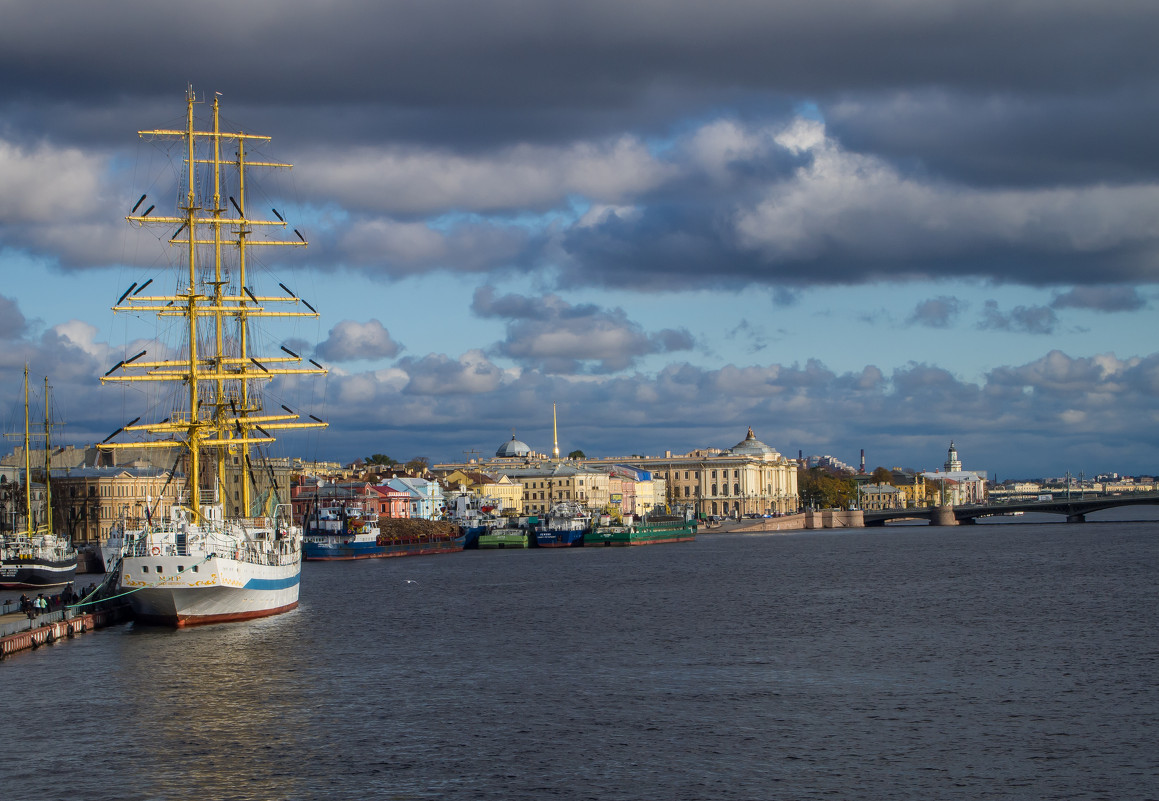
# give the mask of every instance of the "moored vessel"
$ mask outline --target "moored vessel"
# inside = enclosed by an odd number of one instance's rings
[[[585,536],[591,530],[592,517],[590,512],[574,502],[562,502],[552,507],[550,511],[540,519],[535,529],[536,543],[538,547],[578,547],[583,545]]]
[[[584,547],[597,546],[629,546],[694,541],[697,530],[697,524],[695,520],[677,515],[661,514],[648,514],[640,518],[613,523],[605,517],[593,524],[591,531],[584,538]]]
[[[502,520],[480,533],[477,539],[477,548],[482,549],[506,549],[535,547],[536,543],[534,529],[538,522],[535,516],[528,518],[510,518]]]
[[[23,474],[25,531],[16,531],[0,536],[0,589],[28,589],[63,586],[73,581],[78,567],[78,554],[69,540],[56,534],[52,526],[51,474],[51,448],[49,439],[48,384],[45,380],[45,421],[44,425],[45,455],[44,473],[46,478],[44,490],[45,512],[43,520],[38,523],[34,520],[30,455],[31,432],[29,427],[28,386],[28,368],[26,364],[24,371],[24,469]]]
[[[138,214],[147,196],[142,195],[127,218],[132,224],[170,226],[167,242],[180,257],[173,294],[142,294],[154,279],[132,284],[118,299],[112,310],[138,315],[147,311],[161,318],[177,318],[177,325],[161,326],[180,335],[174,343],[156,343],[162,358],[147,360],[147,350],[121,360],[102,377],[103,382],[158,382],[185,388],[173,405],[146,412],[109,436],[101,446],[108,449],[142,447],[140,442],[109,442],[123,432],[146,438],[149,447],[177,448],[188,485],[180,501],[162,509],[160,500],[146,498],[141,518],[126,522],[118,588],[127,596],[137,620],[180,627],[261,617],[297,607],[302,555],[302,534],[272,478],[266,498],[256,498],[256,471],[250,457],[275,440],[270,430],[326,427],[325,423],[311,414],[308,421],[283,404],[279,410],[266,409],[261,388],[276,378],[326,374],[322,365],[300,366],[303,358],[283,345],[278,355],[255,351],[256,325],[264,318],[317,318],[316,310],[281,283],[284,295],[266,294],[251,282],[247,256],[257,246],[306,245],[306,240],[295,228],[299,241],[280,240],[266,234],[288,228],[283,215],[273,210],[276,221],[253,214],[249,202],[254,168],[289,168],[251,153],[270,137],[220,130],[219,99],[214,97],[209,127],[195,125],[196,95],[188,89],[184,129],[139,131],[141,138],[179,142],[178,207],[174,216],[151,215],[153,204]],[[227,486],[227,464],[238,469]],[[226,498],[233,502],[227,516]]]
[[[449,522],[405,519],[384,519],[381,523],[377,514],[355,501],[338,501],[312,511],[307,518],[304,531],[303,553],[306,561],[332,561],[440,554],[463,550],[466,533],[461,527]]]

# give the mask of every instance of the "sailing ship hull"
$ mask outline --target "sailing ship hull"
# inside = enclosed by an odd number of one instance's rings
[[[456,552],[464,549],[466,537],[465,533],[453,538],[437,540],[421,540],[385,541],[320,543],[307,541],[303,547],[304,559],[308,561],[335,561],[406,556],[427,555]]]
[[[0,563],[0,589],[31,589],[62,586],[74,581],[77,568],[77,559],[75,555],[69,558],[57,560],[42,558],[32,558],[16,560],[6,560]]]
[[[135,620],[143,623],[181,627],[253,619],[287,612],[297,607],[300,582],[300,564],[266,565],[220,557],[211,557],[197,565],[189,565],[190,557],[153,556],[149,557],[127,557],[123,560],[120,586],[127,594]]]

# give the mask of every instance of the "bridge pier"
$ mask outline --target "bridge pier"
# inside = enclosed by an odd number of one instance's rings
[[[931,525],[938,526],[953,526],[958,525],[958,521],[955,515],[952,507],[943,506],[941,507],[936,507],[932,510],[931,521]]]
[[[1079,513],[1077,514],[1068,514],[1066,521],[1068,523],[1085,523],[1085,514]]]

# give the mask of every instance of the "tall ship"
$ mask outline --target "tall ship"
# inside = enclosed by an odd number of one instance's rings
[[[565,501],[554,506],[540,519],[535,529],[536,546],[541,547],[578,547],[583,545],[585,536],[590,532],[592,524],[592,514],[577,503]]]
[[[601,516],[584,538],[584,547],[599,546],[629,546],[694,541],[697,530],[697,522],[687,516],[658,513],[649,513],[639,518],[631,517],[619,520],[606,515]]]
[[[101,448],[166,448],[174,450],[187,483],[179,501],[165,508],[159,499],[146,498],[141,518],[126,524],[118,585],[139,621],[178,627],[258,618],[293,610],[298,604],[303,531],[294,523],[289,499],[281,500],[268,461],[269,492],[261,499],[258,484],[264,449],[275,441],[275,430],[326,427],[314,414],[307,419],[284,404],[269,410],[263,399],[263,388],[276,378],[292,381],[327,371],[283,345],[278,353],[261,352],[258,325],[267,318],[318,318],[316,310],[282,283],[280,294],[259,288],[252,280],[260,249],[273,246],[305,246],[307,240],[296,228],[297,242],[284,236],[289,224],[275,208],[272,220],[250,208],[254,174],[260,169],[287,169],[292,165],[268,161],[259,152],[270,136],[222,131],[217,95],[213,99],[208,127],[195,123],[195,110],[206,103],[188,88],[184,128],[139,131],[139,137],[174,148],[178,199],[174,215],[155,214],[143,194],[125,219],[140,227],[157,226],[177,263],[170,294],[149,294],[152,276],[128,287],[113,306],[114,313],[158,317],[158,331],[175,334],[175,341],[155,343],[156,359],[145,350],[120,360],[101,378],[102,382],[141,382],[170,390],[158,394],[157,405],[108,436]],[[111,442],[124,434],[136,440]]]
[[[45,420],[44,424],[45,456],[44,474],[45,478],[45,512],[41,522],[34,521],[32,495],[29,412],[28,368],[26,364],[24,371],[24,429],[23,450],[24,456],[23,485],[25,529],[0,536],[0,589],[33,589],[63,586],[73,581],[78,567],[78,555],[68,538],[57,535],[53,529],[50,473],[51,457],[48,383],[45,379]]]

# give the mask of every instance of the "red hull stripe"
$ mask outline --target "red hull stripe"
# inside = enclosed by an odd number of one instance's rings
[[[200,616],[178,615],[176,617],[164,615],[148,615],[138,614],[134,618],[148,624],[175,626],[179,628],[192,626],[248,620],[279,614],[292,610],[298,606],[298,601],[284,606],[270,609],[245,612]]]

